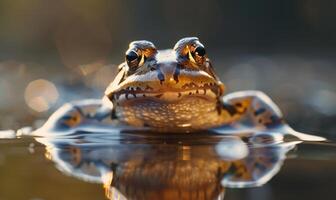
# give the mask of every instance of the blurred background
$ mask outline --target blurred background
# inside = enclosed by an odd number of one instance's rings
[[[253,1],[233,0],[186,1],[168,0],[159,1],[101,0],[29,0],[1,0],[0,6],[0,129],[15,129],[25,126],[39,126],[56,109],[65,102],[89,98],[100,98],[105,88],[113,79],[116,72],[116,66],[124,60],[124,53],[130,41],[142,39],[151,40],[159,49],[172,48],[177,40],[186,36],[197,36],[205,46],[218,74],[227,87],[227,92],[252,89],[261,90],[270,95],[282,110],[288,122],[297,130],[336,139],[336,78],[335,58],[336,42],[336,2],[331,0],[257,0]]]
[[[336,0],[209,0],[205,1],[197,0],[154,0],[142,1],[118,0],[0,0],[0,130],[17,129],[26,126],[38,127],[62,104],[70,101],[91,98],[101,98],[106,86],[114,79],[116,68],[124,59],[124,53],[130,41],[142,39],[150,40],[160,49],[172,48],[180,38],[188,36],[197,36],[204,45],[221,80],[226,84],[227,92],[254,89],[263,91],[269,95],[281,109],[290,125],[296,130],[336,139]],[[58,199],[63,194],[69,199],[97,199],[97,194],[104,198],[101,186],[97,184],[89,184],[65,175],[55,169],[53,163],[45,160],[44,149],[31,139],[26,142],[0,140],[0,199]],[[299,150],[290,155],[280,173],[264,187],[240,190],[228,190],[227,199],[297,199],[301,196],[305,199],[335,199],[334,189],[336,183],[334,149],[324,152],[322,146],[315,147],[302,145]]]

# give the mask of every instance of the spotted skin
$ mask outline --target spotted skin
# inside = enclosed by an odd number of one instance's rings
[[[225,96],[223,99],[223,109],[228,111],[233,119],[234,123],[239,123],[243,117],[248,117],[251,121],[253,125],[260,128],[269,129],[275,128],[280,125],[284,124],[284,122],[281,111],[279,109],[272,101],[269,97],[262,92],[258,91],[241,91],[239,92],[235,92]]]

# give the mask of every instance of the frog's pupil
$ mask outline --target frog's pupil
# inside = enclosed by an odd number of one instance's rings
[[[127,52],[126,58],[127,62],[128,60],[129,62],[134,60],[138,58],[138,56],[136,52],[132,51],[131,50],[128,54]]]
[[[206,53],[205,48],[200,46],[196,48],[195,51],[196,52],[198,56],[204,56]]]

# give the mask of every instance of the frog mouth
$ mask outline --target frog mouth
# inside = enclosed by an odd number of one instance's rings
[[[155,100],[159,100],[171,102],[174,101],[178,101],[184,98],[202,98],[211,101],[215,100],[221,95],[221,91],[219,87],[214,84],[206,85],[202,87],[193,87],[186,89],[172,89],[160,90],[156,91],[148,86],[144,89],[137,87],[128,87],[117,92],[111,95],[112,100],[116,101],[120,103],[127,101],[132,101],[148,99]]]

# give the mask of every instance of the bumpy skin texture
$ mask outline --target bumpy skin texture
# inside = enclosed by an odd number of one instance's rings
[[[196,37],[190,37],[184,38],[177,42],[173,49],[158,51],[152,42],[144,41],[135,41],[129,44],[129,48],[126,52],[126,61],[119,66],[119,73],[107,89],[104,95],[113,103],[112,117],[132,126],[139,127],[150,127],[157,131],[170,132],[187,132],[207,129],[224,125],[234,124],[241,121],[246,115],[255,127],[262,128],[270,128],[275,127],[283,123],[282,117],[281,113],[274,103],[264,94],[258,91],[244,91],[230,94],[223,97],[225,88],[223,83],[219,80],[206,53],[204,46]]]

